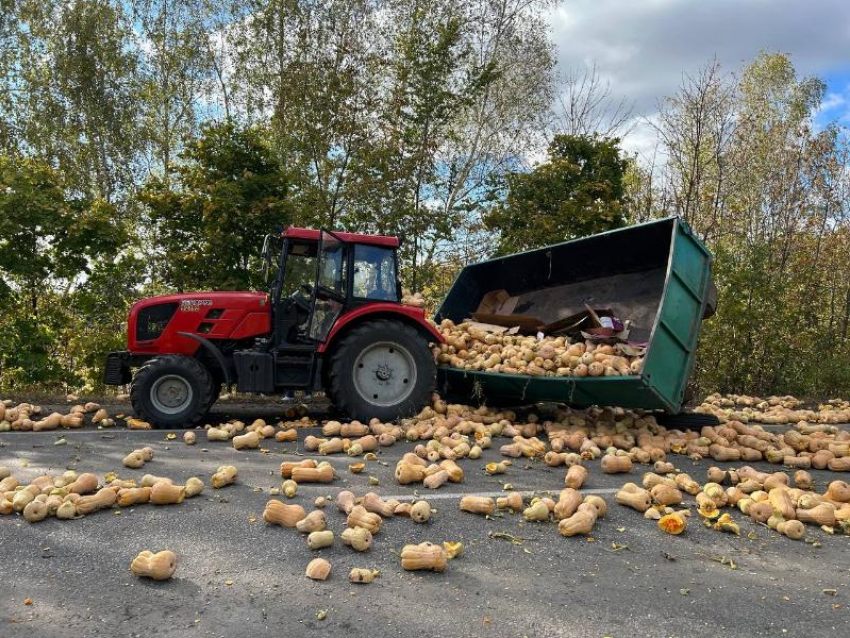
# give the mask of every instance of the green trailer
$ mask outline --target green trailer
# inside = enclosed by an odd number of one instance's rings
[[[589,378],[517,375],[442,367],[438,368],[438,390],[455,400],[485,402],[489,405],[521,405],[539,402],[559,402],[582,408],[593,405],[664,410],[675,415],[681,408],[687,383],[692,370],[701,320],[714,313],[716,294],[711,275],[712,255],[683,220],[671,217],[467,266],[459,274],[435,316],[437,322],[447,318],[459,323],[471,316],[487,293],[500,288],[519,300],[515,312],[531,315],[547,323],[578,313],[587,305],[613,309],[616,315],[631,322],[630,341],[648,342],[640,375]]]

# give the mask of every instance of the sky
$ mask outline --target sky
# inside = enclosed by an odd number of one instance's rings
[[[824,105],[815,119],[822,123],[836,119],[850,125],[850,0],[564,0],[551,14],[552,36],[556,45],[559,70],[564,71],[595,65],[602,79],[609,83],[613,98],[625,97],[634,103],[635,125],[622,144],[628,151],[649,154],[655,143],[651,130],[642,120],[657,114],[659,100],[675,92],[681,81],[683,72],[693,73],[715,56],[726,71],[733,71],[748,63],[762,50],[778,51],[790,54],[799,75],[817,75],[826,81],[828,87]]]

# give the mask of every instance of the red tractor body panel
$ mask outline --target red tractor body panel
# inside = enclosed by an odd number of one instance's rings
[[[238,340],[267,335],[271,330],[271,311],[268,294],[257,292],[195,292],[147,298],[133,305],[128,316],[128,350],[134,354],[173,354],[194,355],[200,345],[198,341],[178,334],[183,332],[200,336],[212,340]],[[153,306],[161,306],[167,304],[175,304],[176,308],[172,317],[160,334],[155,339],[139,339],[139,318],[142,311]]]
[[[329,345],[333,343],[335,336],[348,325],[361,318],[368,316],[393,314],[413,321],[432,335],[435,342],[442,343],[444,339],[441,333],[429,322],[425,318],[425,311],[421,308],[413,307],[391,302],[376,302],[360,306],[339,317],[334,324],[325,342],[318,346],[317,352],[321,353],[326,351]]]

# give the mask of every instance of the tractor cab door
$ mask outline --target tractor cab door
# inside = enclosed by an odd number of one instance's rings
[[[348,244],[332,232],[323,230],[320,235],[317,264],[316,279],[313,291],[313,303],[308,333],[309,337],[319,343],[324,342],[336,320],[345,308],[348,297]]]

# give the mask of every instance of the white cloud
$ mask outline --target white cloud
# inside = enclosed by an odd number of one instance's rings
[[[595,64],[601,77],[609,82],[614,99],[626,98],[635,102],[635,115],[652,116],[660,99],[678,89],[683,73],[693,73],[716,56],[726,71],[733,71],[750,61],[763,49],[790,53],[799,73],[825,75],[847,68],[850,63],[850,3],[846,0],[820,0],[813,2],[789,0],[568,0],[551,13],[552,36],[558,48],[558,68],[565,71]],[[834,93],[828,97],[830,109],[850,108],[850,93]],[[646,145],[649,133],[639,127],[631,133],[628,144],[636,149]]]

